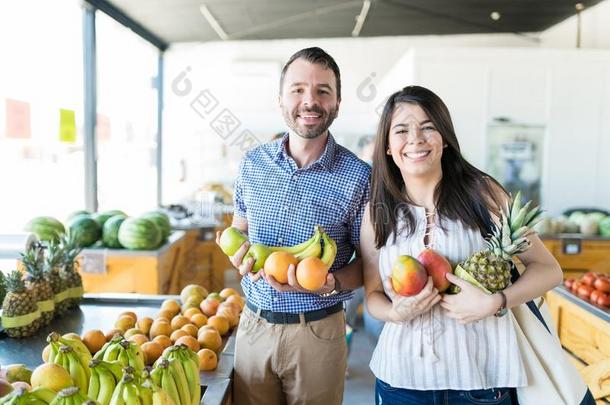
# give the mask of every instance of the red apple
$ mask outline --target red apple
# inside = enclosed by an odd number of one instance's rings
[[[573,284],[575,280],[570,278],[571,279],[567,279],[564,281],[564,285],[566,289],[570,290],[572,285]]]
[[[440,292],[444,292],[452,284],[446,279],[446,274],[454,272],[448,260],[437,252],[431,249],[424,249],[419,255],[417,259],[424,267],[429,276],[431,276],[433,281],[434,287]]]
[[[418,294],[426,284],[428,276],[424,267],[419,261],[412,257],[407,255],[401,255],[396,259],[392,268],[392,284],[395,291],[399,294],[405,296],[410,296]]]
[[[589,298],[594,289],[592,287],[583,284],[579,287],[577,291],[577,295],[581,298],[587,300],[589,300]]]
[[[580,281],[584,284],[589,286],[593,286],[594,283],[597,277],[596,277],[595,273],[591,272],[587,272],[581,277]]]
[[[607,308],[610,308],[610,295],[603,293],[600,292],[600,293],[597,299],[597,305]]]

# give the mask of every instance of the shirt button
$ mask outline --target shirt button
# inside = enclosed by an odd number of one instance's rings
[[[272,301],[276,302],[280,299],[276,297],[272,299],[274,300]]]
[[[278,242],[279,244],[283,243],[283,238],[278,238]]]
[[[287,204],[284,205],[284,210],[287,210],[285,211],[289,210],[289,205]]]

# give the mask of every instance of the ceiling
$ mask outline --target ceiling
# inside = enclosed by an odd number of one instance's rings
[[[109,3],[167,43],[220,40],[223,32],[228,40],[351,37],[356,24],[356,18],[363,10],[364,0],[108,0]],[[358,36],[436,35],[482,33],[526,33],[539,32],[575,14],[575,0],[371,0],[366,2],[370,5]],[[586,9],[602,1],[601,0],[581,0]],[[495,11],[500,14],[499,20],[493,20],[490,14]],[[207,20],[201,10],[203,4],[208,13]],[[212,28],[215,22],[220,29]]]

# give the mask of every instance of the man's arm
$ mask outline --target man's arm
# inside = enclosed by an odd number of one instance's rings
[[[339,283],[342,290],[353,290],[358,288],[363,285],[363,268],[362,261],[359,250],[358,248],[356,251],[356,258],[352,262],[341,268],[332,273],[335,278],[339,279]]]

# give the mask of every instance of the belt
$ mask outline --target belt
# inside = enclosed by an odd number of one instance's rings
[[[294,313],[275,312],[267,310],[261,310],[259,315],[268,322],[276,324],[291,324],[300,323],[300,314]],[[330,315],[343,310],[343,302],[339,302],[329,307],[317,310],[304,312],[303,314],[306,322],[310,322],[320,320]],[[249,309],[258,314],[259,309],[255,305],[248,301],[246,304]]]

